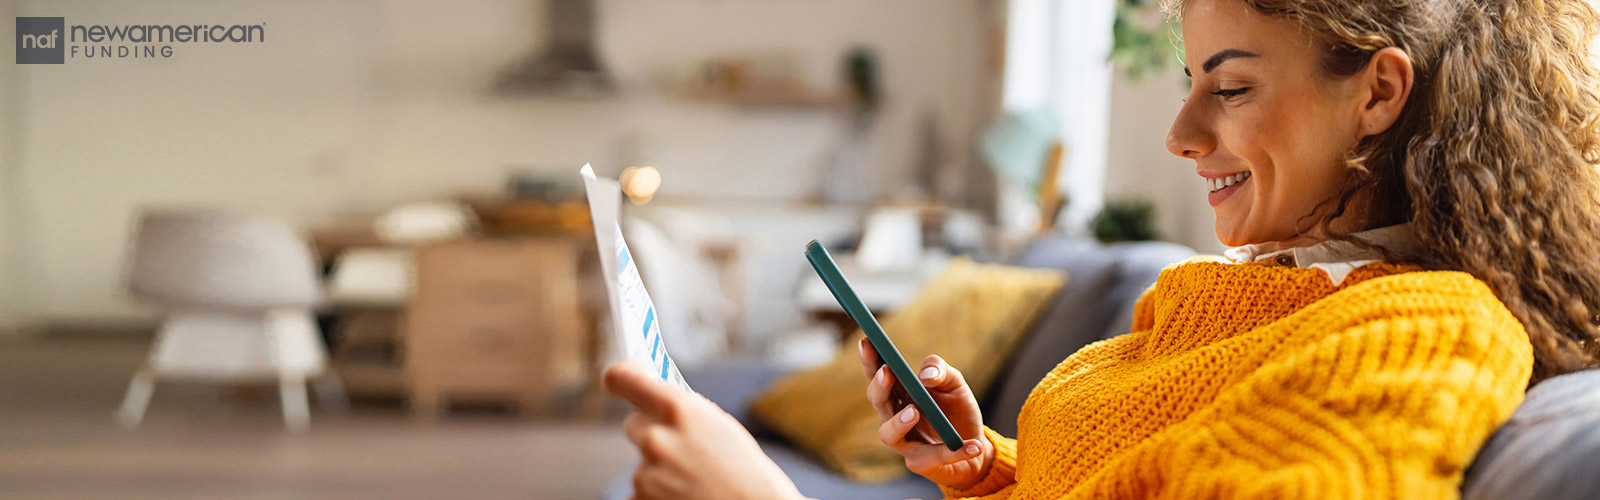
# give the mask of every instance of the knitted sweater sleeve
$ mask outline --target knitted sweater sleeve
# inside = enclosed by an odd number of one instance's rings
[[[1010,487],[1015,484],[1015,473],[1017,465],[1017,444],[1015,440],[1004,436],[985,426],[984,433],[996,449],[996,457],[985,477],[973,486],[963,489],[956,489],[941,485],[941,489],[947,499],[972,499],[1001,500],[1009,497]],[[1154,312],[1151,297],[1157,286],[1153,285],[1143,292],[1135,304],[1132,331],[1148,330],[1154,322]],[[1070,366],[1073,361],[1069,359],[1063,363]]]
[[[1524,329],[1482,283],[1465,276],[1430,284],[1450,289],[1419,290],[1429,284],[1398,281],[1357,299],[1352,307],[1330,308],[1293,322],[1289,327],[1319,332],[1297,341],[1292,333],[1281,349],[1243,380],[1218,394],[1214,405],[1190,418],[1191,425],[1176,425],[1127,450],[1087,481],[1093,490],[1119,497],[1122,490],[1156,492],[1156,498],[1419,498],[1457,498],[1463,472],[1483,442],[1518,405],[1531,372],[1532,354]]]
[[[996,455],[983,479],[974,485],[963,489],[956,489],[943,485],[939,486],[947,498],[981,498],[985,497],[1006,498],[1005,492],[1015,483],[1015,474],[1017,459],[1017,445],[1014,439],[1008,438],[985,426],[984,434],[995,448]]]

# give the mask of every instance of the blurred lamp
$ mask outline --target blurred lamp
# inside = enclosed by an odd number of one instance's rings
[[[985,131],[981,139],[981,151],[988,164],[997,172],[1032,187],[1040,182],[1047,165],[1047,156],[1054,145],[1060,142],[1061,126],[1056,116],[1048,108],[1036,107],[1007,114]]]
[[[619,177],[623,192],[627,195],[630,201],[636,205],[643,205],[651,200],[661,184],[661,177],[659,171],[650,165],[640,167],[629,167],[624,170]]]

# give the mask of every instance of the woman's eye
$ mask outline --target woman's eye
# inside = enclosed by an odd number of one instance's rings
[[[1242,88],[1230,89],[1222,89],[1212,92],[1212,94],[1226,98],[1232,98],[1241,95],[1250,90],[1248,87],[1240,87]]]

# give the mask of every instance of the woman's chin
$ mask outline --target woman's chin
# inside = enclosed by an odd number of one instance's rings
[[[1227,221],[1220,213],[1216,218],[1216,240],[1229,247],[1239,247],[1250,243],[1241,236],[1236,225]]]
[[[1219,240],[1224,246],[1231,247],[1237,247],[1246,245],[1251,243],[1248,240],[1224,237],[1219,235]]]
[[[1216,221],[1215,226],[1216,235],[1219,241],[1224,245],[1230,247],[1236,247],[1254,243],[1257,243],[1242,231],[1237,224],[1219,216]]]

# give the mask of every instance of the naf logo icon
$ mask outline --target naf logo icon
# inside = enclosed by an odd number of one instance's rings
[[[65,31],[64,17],[16,17],[16,64],[64,64],[65,37],[68,35]]]

